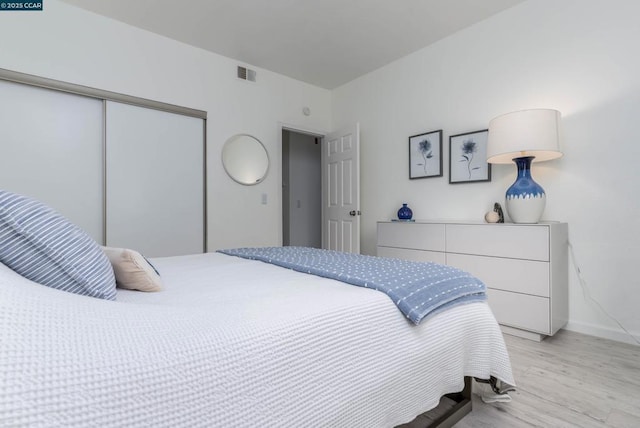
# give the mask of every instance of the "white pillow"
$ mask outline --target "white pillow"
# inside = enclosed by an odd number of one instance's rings
[[[138,252],[134,250],[123,248],[102,247],[113,268],[117,287],[127,289],[152,292],[162,290],[162,283],[159,274],[151,264]]]

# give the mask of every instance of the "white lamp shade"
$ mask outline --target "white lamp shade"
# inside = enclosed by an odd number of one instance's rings
[[[489,124],[487,151],[487,162],[497,164],[510,164],[515,157],[534,156],[534,162],[545,161],[558,158],[563,155],[559,147],[560,119],[560,111],[549,109],[530,109],[505,114],[492,119]]]

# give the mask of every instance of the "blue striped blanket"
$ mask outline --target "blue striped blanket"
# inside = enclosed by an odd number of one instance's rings
[[[413,323],[418,324],[425,318],[450,307],[472,302],[486,300],[485,286],[481,281],[467,273],[456,268],[429,262],[419,262],[370,256],[304,247],[268,247],[264,248],[246,248],[219,250],[220,253],[269,263],[301,272],[337,280],[350,284],[380,291],[386,294]]]

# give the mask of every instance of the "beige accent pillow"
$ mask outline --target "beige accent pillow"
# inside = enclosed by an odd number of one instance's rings
[[[158,291],[162,290],[162,283],[159,275],[151,264],[138,252],[134,250],[123,248],[102,247],[113,268],[117,287],[127,289],[143,291]]]

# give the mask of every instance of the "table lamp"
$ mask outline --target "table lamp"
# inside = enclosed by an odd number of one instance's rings
[[[542,187],[531,178],[531,163],[556,159],[563,155],[559,148],[559,142],[560,112],[552,109],[532,109],[508,113],[492,119],[489,124],[487,151],[487,162],[494,164],[507,164],[515,161],[517,168],[517,179],[506,191],[506,209],[513,223],[536,223],[540,220],[546,204],[546,194]]]

